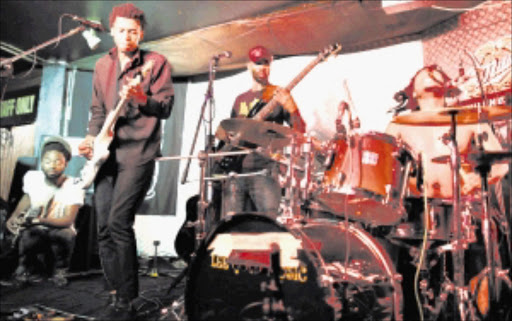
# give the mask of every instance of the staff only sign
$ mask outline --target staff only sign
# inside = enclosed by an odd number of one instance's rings
[[[0,110],[0,127],[10,127],[33,123],[35,121],[37,113],[37,90],[31,90],[30,92],[26,91],[12,95],[1,101]]]

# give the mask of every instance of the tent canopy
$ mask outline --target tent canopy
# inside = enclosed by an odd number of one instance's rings
[[[246,54],[248,49],[259,44],[267,46],[277,57],[315,53],[336,42],[342,45],[342,54],[376,48],[421,38],[428,28],[459,14],[465,9],[479,6],[485,0],[381,1],[370,0],[310,1],[283,0],[279,1],[130,1],[146,12],[148,22],[142,47],[157,51],[167,56],[173,66],[175,76],[187,76],[207,73],[212,56],[224,51],[232,51],[232,58],[221,60],[219,70],[240,69],[247,61]],[[112,7],[123,2],[115,1],[1,1],[0,23],[2,57],[10,57],[56,37],[59,33],[59,18],[65,13],[99,21],[108,29],[108,16]],[[82,37],[75,36],[64,39],[56,48],[53,44],[37,52],[40,61],[61,60],[79,68],[92,70],[98,57],[112,47],[113,43],[108,33],[100,33],[102,41],[98,49],[91,51]],[[63,33],[77,26],[78,22],[64,16],[61,25]],[[33,56],[15,64],[15,70],[29,66]]]

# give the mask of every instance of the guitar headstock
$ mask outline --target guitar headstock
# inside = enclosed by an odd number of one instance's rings
[[[341,44],[337,43],[336,44],[332,44],[323,49],[319,54],[319,57],[321,57],[321,60],[325,60],[332,56],[336,56],[341,50],[342,48]]]

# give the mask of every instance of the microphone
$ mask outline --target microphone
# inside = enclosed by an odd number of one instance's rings
[[[399,103],[403,103],[409,98],[406,92],[402,90],[396,92],[393,97],[395,101],[397,101]]]
[[[100,22],[96,22],[85,19],[85,18],[74,15],[70,15],[72,19],[73,20],[77,21],[83,25],[84,25],[98,31],[105,32],[106,30]]]
[[[397,106],[393,107],[389,109],[388,109],[386,113],[392,113],[396,115],[397,114],[408,109],[407,105],[402,103]]]
[[[224,58],[229,58],[233,55],[232,54],[230,51],[224,51],[218,54],[213,56],[212,59],[219,60],[217,59]]]
[[[405,90],[400,90],[394,94],[393,98],[396,102],[400,103],[396,106],[389,108],[386,113],[394,113],[392,114],[396,115],[399,113],[408,109],[408,105],[407,101],[409,100],[409,96]]]

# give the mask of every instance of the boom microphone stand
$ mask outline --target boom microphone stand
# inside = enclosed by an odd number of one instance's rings
[[[59,42],[64,39],[84,31],[88,28],[84,25],[80,25],[66,33],[58,36],[47,41],[28,50],[24,51],[13,57],[5,59],[0,60],[0,77],[6,77],[11,75],[13,70],[12,69],[12,64],[18,60],[50,45],[54,43]]]

